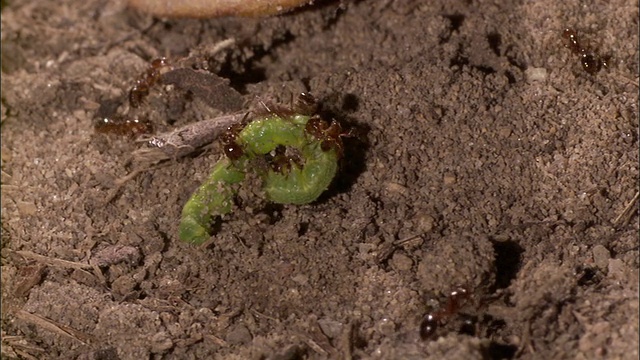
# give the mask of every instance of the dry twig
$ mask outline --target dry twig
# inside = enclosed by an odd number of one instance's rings
[[[154,164],[171,159],[177,159],[189,155],[214,141],[225,131],[232,125],[241,122],[247,113],[240,113],[238,114],[224,115],[213,119],[201,121],[189,124],[169,132],[153,136],[150,138],[140,140],[147,142],[150,147],[137,150],[133,153],[134,161],[139,163]]]
[[[633,213],[633,210],[637,210],[636,204],[640,196],[640,192],[636,192],[635,196],[633,198],[627,205],[623,211],[613,220],[613,224],[616,228],[620,228],[622,226],[626,225],[630,220]]]
[[[92,336],[72,328],[36,314],[33,314],[23,310],[20,310],[15,313],[16,318],[43,328],[55,333],[71,338],[80,342],[86,344],[92,340]]]

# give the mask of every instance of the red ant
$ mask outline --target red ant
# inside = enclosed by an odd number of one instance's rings
[[[301,92],[296,98],[291,100],[293,107],[294,111],[300,114],[307,115],[311,116],[311,115],[315,114],[318,109],[318,105],[316,99],[309,93]]]
[[[305,132],[315,137],[316,139],[321,140],[321,149],[324,151],[328,151],[335,148],[340,159],[343,155],[344,147],[341,137],[350,137],[355,136],[355,130],[351,129],[345,132],[340,124],[336,120],[332,120],[330,124],[318,116],[313,116],[308,121],[305,128]]]
[[[126,119],[121,116],[116,116],[112,117],[104,117],[94,124],[95,131],[106,134],[113,134],[123,136],[129,136],[133,138],[143,134],[150,134],[153,130],[152,125],[147,121],[142,121],[137,118],[133,119]]]
[[[229,127],[226,132],[220,135],[220,141],[223,147],[223,151],[228,158],[232,160],[238,160],[244,155],[244,151],[241,145],[237,143],[236,139],[239,132],[244,128],[245,124],[243,123],[237,123],[239,124],[234,124]]]
[[[580,43],[576,29],[566,28],[563,32],[562,36],[566,41],[565,47],[571,50],[575,54],[580,56],[583,69],[588,73],[592,75],[596,74],[602,67],[607,68],[609,59],[607,56],[601,57],[596,53],[585,47]]]
[[[261,101],[258,103],[262,106],[254,111],[254,115],[258,117],[263,116],[273,115],[284,118],[296,115],[301,115],[310,116],[316,113],[317,107],[317,103],[314,97],[309,93],[301,92],[294,100],[294,96],[292,93],[290,102],[291,106],[287,106],[279,104],[275,104],[268,101]]]
[[[287,174],[291,169],[293,163],[300,167],[303,166],[303,162],[299,156],[286,154],[287,149],[283,145],[276,148],[274,156],[272,156],[270,161],[268,161],[271,168],[274,172],[278,172],[282,174]]]
[[[156,59],[151,62],[151,66],[142,74],[138,78],[129,93],[129,102],[131,107],[136,108],[141,104],[145,97],[149,95],[149,90],[159,79],[163,72],[162,69],[169,66],[165,57]]]
[[[94,127],[97,132],[101,133],[135,137],[153,132],[153,127],[148,121],[144,121],[137,118],[131,119],[127,119],[120,115],[108,116],[100,118]],[[159,58],[152,61],[150,66],[143,74],[139,76],[134,85],[131,89],[128,97],[130,107],[137,108],[149,93],[150,88],[158,81],[162,73],[162,69],[168,66],[168,61],[164,58]]]
[[[426,314],[420,324],[420,335],[423,340],[431,339],[435,334],[439,326],[443,325],[452,317],[459,313],[459,311],[465,301],[469,299],[470,295],[468,290],[464,287],[460,287],[450,293],[447,300],[446,306],[437,311]]]

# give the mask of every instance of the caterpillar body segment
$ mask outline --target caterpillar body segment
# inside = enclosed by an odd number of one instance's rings
[[[265,191],[270,201],[283,204],[294,204],[298,205],[310,203],[318,198],[322,192],[326,190],[337,173],[338,167],[338,157],[335,148],[328,151],[322,151],[320,144],[313,143],[303,147],[302,151],[304,160],[304,164],[301,168],[294,164],[288,173],[269,172],[265,180]]]
[[[210,238],[209,229],[214,216],[227,214],[231,212],[233,205],[233,198],[236,192],[232,185],[239,183],[244,180],[245,174],[237,169],[229,160],[225,158],[218,162],[207,179],[192,195],[183,208],[179,230],[179,237],[183,241],[195,244],[202,244]]]

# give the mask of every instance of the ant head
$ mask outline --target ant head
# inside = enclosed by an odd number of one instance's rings
[[[294,101],[292,98],[292,104],[293,110],[300,114],[310,116],[316,113],[318,109],[318,105],[316,100],[314,96],[309,93],[301,92]]]
[[[234,141],[224,145],[224,152],[227,157],[233,161],[240,159],[244,154],[244,151],[242,147]]]
[[[241,158],[244,154],[244,150],[242,146],[235,141],[240,131],[244,128],[244,124],[232,124],[219,138],[221,143],[223,147],[223,151],[228,158],[232,160],[237,160]]]

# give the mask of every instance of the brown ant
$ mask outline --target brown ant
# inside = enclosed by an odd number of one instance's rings
[[[134,138],[140,135],[153,132],[153,128],[150,122],[141,120],[137,118],[131,119],[125,119],[123,116],[117,115],[110,117],[104,117],[95,123],[94,128],[98,133],[108,134],[112,134]]]
[[[232,160],[238,160],[244,155],[244,151],[241,145],[237,143],[236,139],[239,133],[245,127],[244,121],[241,123],[233,124],[228,128],[226,132],[220,135],[220,141],[223,147],[223,151],[228,158]]]
[[[470,295],[469,291],[465,287],[460,287],[450,293],[447,300],[446,306],[434,312],[429,313],[424,316],[420,324],[420,335],[423,340],[432,339],[436,333],[438,327],[444,325],[449,319],[458,314],[461,308],[468,299],[469,299]],[[465,326],[470,325],[465,323]]]
[[[152,61],[150,67],[142,74],[137,79],[134,86],[130,89],[129,96],[129,102],[131,107],[136,108],[140,106],[145,97],[149,95],[149,90],[159,79],[163,72],[163,68],[168,67],[168,61],[163,57]]]
[[[269,163],[269,165],[273,171],[283,174],[287,174],[291,169],[293,163],[300,167],[304,164],[298,155],[286,155],[287,149],[283,146],[278,146],[275,151],[275,155],[271,156]]]
[[[336,120],[332,120],[330,124],[318,116],[312,116],[307,123],[305,129],[306,133],[315,137],[316,139],[321,140],[321,149],[324,151],[328,151],[332,149],[336,149],[339,158],[342,158],[344,147],[341,137],[350,137],[355,136],[353,128],[345,132],[340,124]]]
[[[316,113],[318,109],[318,105],[316,100],[314,96],[309,93],[301,92],[295,99],[290,102],[292,102],[294,111],[300,114],[306,115],[310,116]]]
[[[143,134],[147,134],[153,132],[153,128],[150,122],[141,120],[137,118],[131,119],[127,119],[121,115],[105,116],[99,118],[98,122],[95,123],[94,127],[97,132],[107,134],[113,134],[123,136],[129,136],[133,138]],[[150,67],[142,74],[137,79],[134,86],[130,89],[128,98],[130,107],[135,108],[139,107],[145,97],[149,95],[149,90],[159,79],[162,73],[162,69],[168,66],[168,61],[164,58],[160,58],[152,61]]]
[[[295,96],[291,93],[290,106],[283,105],[266,101],[260,101],[259,103],[261,107],[253,111],[255,116],[273,115],[284,118],[296,115],[312,116],[317,112],[318,106],[317,102],[314,96],[309,93],[302,92]]]
[[[565,46],[573,53],[580,56],[583,69],[588,73],[592,75],[596,74],[602,67],[607,68],[608,66],[609,56],[601,57],[595,52],[583,46],[580,41],[576,30],[567,27],[563,32],[562,37],[566,40]]]

